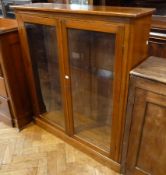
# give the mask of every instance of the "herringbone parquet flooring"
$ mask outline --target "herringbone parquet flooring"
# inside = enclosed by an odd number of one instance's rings
[[[0,175],[119,175],[106,167],[97,162],[85,154],[79,151],[55,136],[47,132],[39,127],[35,125],[28,126],[27,128],[20,132],[18,132],[16,128],[11,128],[0,122]]]

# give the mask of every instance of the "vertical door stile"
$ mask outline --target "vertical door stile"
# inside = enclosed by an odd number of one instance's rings
[[[123,58],[124,40],[124,28],[125,27],[121,26],[117,28],[116,39],[116,49],[114,69],[115,69],[114,81],[113,90],[113,103],[114,101],[113,108],[112,124],[111,141],[111,158],[114,160],[118,161],[119,159],[119,153],[120,149],[119,146],[121,141],[120,140],[119,135],[121,126],[121,119],[119,115],[120,111],[119,110],[119,105],[121,97],[120,98],[121,87],[122,69]]]
[[[19,30],[19,37],[21,38],[20,43],[21,41],[21,47],[23,51],[22,53],[24,58],[23,61],[27,77],[28,81],[28,85],[30,90],[31,97],[33,110],[34,115],[39,115],[39,108],[37,98],[35,87],[34,80],[35,82],[33,75],[32,67],[29,49],[28,40],[26,32],[24,25],[24,21],[22,17],[22,15],[18,14],[17,13],[17,18]]]
[[[64,91],[65,100],[66,108],[65,106],[66,110],[65,120],[66,122],[66,132],[69,136],[73,136],[74,134],[74,123],[72,111],[72,107],[71,90],[71,79],[70,74],[69,61],[68,48],[67,31],[67,27],[65,21],[65,19],[61,19],[60,24],[58,25],[60,25],[59,29],[61,29],[61,34],[60,32],[61,40],[61,49],[63,60],[63,67],[64,71],[63,73]]]

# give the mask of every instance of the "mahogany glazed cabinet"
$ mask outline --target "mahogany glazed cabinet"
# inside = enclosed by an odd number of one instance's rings
[[[35,119],[37,123],[52,132],[101,161],[118,171],[120,170],[122,139],[123,135],[128,82],[129,71],[147,57],[147,43],[151,22],[151,17],[154,9],[134,8],[123,8],[70,5],[54,4],[51,3],[45,4],[40,3],[14,7],[19,25],[19,30],[23,51],[24,49],[24,60],[34,105]]]
[[[165,175],[166,173],[166,124],[166,62],[165,58],[149,57],[148,59],[132,71],[131,70],[129,99],[128,103],[126,129],[126,136],[129,137],[129,141],[127,154],[126,169],[126,175]]]
[[[2,121],[9,125],[19,127],[17,128],[21,129],[32,120],[32,110],[31,101],[28,94],[29,90],[27,85],[26,76],[24,69],[21,49],[17,26],[17,22],[16,20],[6,19],[0,18],[0,121]]]

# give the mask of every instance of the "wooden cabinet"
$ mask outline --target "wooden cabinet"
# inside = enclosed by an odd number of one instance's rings
[[[3,121],[10,125],[16,126],[20,129],[22,128],[32,120],[32,109],[30,97],[29,92],[27,85],[27,81],[25,75],[23,62],[18,33],[17,28],[17,24],[16,20],[2,19],[0,19],[0,65],[1,69],[0,80],[0,121]]]
[[[158,17],[154,16],[153,19],[152,24],[152,28],[150,33],[149,42],[149,56],[154,56],[159,57],[166,58],[166,18],[164,15],[163,17],[159,16]]]
[[[128,104],[127,123],[126,125],[129,133],[130,128],[129,138],[129,142],[127,155],[126,168],[126,174],[129,175],[164,175],[166,172],[165,162],[166,162],[166,107],[166,60],[163,58],[150,57],[149,59],[144,62],[131,72],[131,79],[130,92]]]
[[[99,7],[71,5],[45,4],[32,4],[27,6],[15,6],[15,10],[19,26],[19,30],[23,51],[24,49],[24,62],[26,66],[26,72],[33,101],[33,108],[36,116],[35,120],[41,126],[54,133],[90,155],[113,168],[117,171],[120,171],[121,151],[124,123],[124,114],[126,107],[129,71],[135,66],[145,59],[147,55],[147,43],[153,9],[141,9],[105,7]],[[146,28],[140,33],[142,25]]]

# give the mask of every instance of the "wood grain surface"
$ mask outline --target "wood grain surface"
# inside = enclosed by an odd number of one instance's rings
[[[11,128],[4,124],[5,123],[0,122],[0,174],[3,175],[78,175],[76,174],[83,175],[117,175],[119,174],[112,171],[112,170],[102,165],[88,156],[74,148],[60,139],[45,131],[39,127],[35,125],[30,125],[25,129],[19,133],[16,128]]]
[[[69,13],[75,13],[82,14],[101,15],[112,16],[129,17],[131,18],[145,16],[149,14],[151,14],[156,10],[152,8],[139,8],[121,7],[117,7],[101,6],[83,5],[74,5],[64,4],[46,3],[34,3],[32,4],[28,4],[20,6],[13,6],[13,8],[18,9],[22,9],[44,11],[60,12]]]
[[[140,77],[147,78],[152,80],[156,80],[163,83],[166,83],[166,62],[165,58],[153,57],[153,56],[149,58],[144,62],[138,66],[138,67],[131,71],[131,74],[136,75]]]

